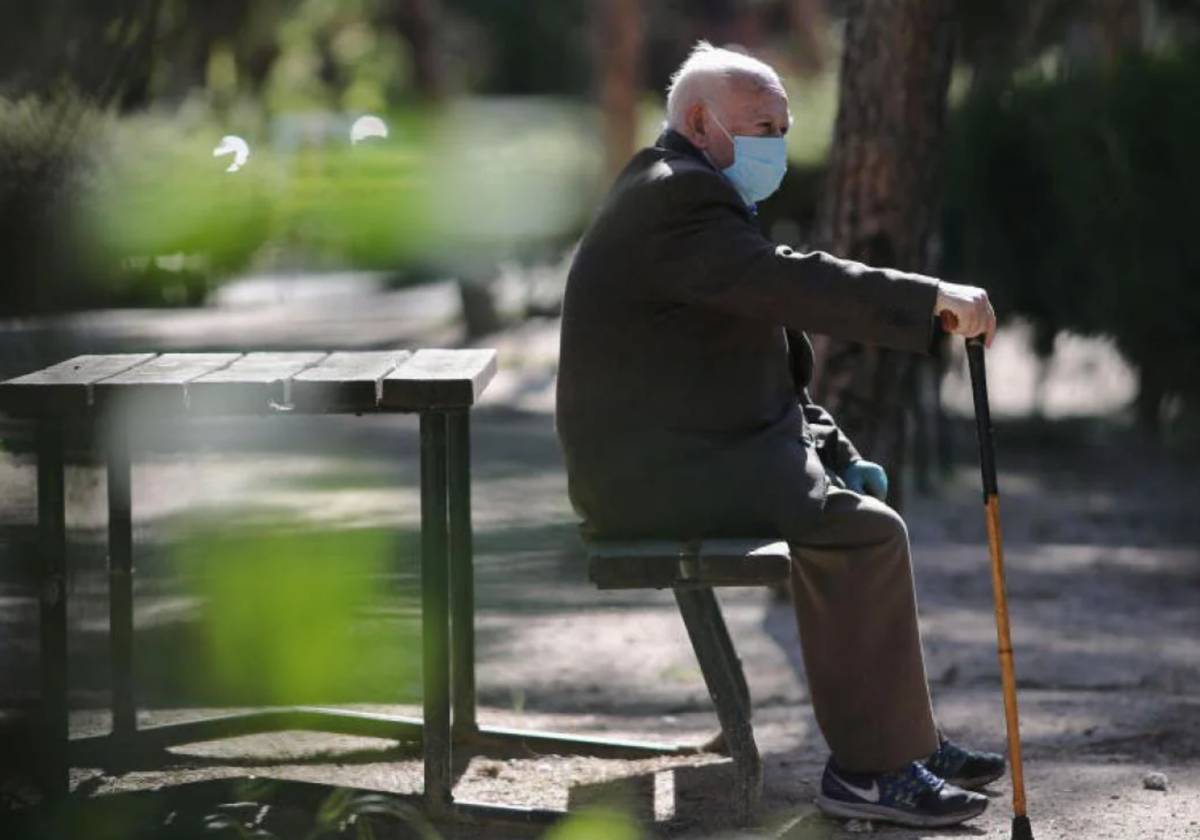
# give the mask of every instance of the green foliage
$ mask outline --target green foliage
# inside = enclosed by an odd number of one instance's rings
[[[789,106],[794,120],[787,136],[789,162],[804,168],[824,165],[832,141],[838,106],[838,73],[827,72],[812,78],[797,77],[784,79],[789,96]]]
[[[476,75],[474,88],[484,94],[529,95],[552,94],[585,95],[590,92],[593,77],[592,66],[590,3],[585,0],[445,0],[445,5],[463,21],[473,24],[486,38],[482,55],[473,55],[468,70]]]
[[[265,78],[264,105],[274,114],[318,108],[357,111],[381,111],[403,99],[411,91],[410,55],[401,35],[384,18],[393,5],[381,0],[288,0],[258,15],[258,26],[237,32],[244,45],[241,54],[248,55],[253,49],[266,50],[275,57]],[[234,67],[235,74],[248,72],[246,67]]]
[[[115,120],[75,97],[61,96],[50,100],[30,97],[0,101],[0,258],[5,280],[0,289],[0,316],[24,316],[109,305],[162,303],[178,284],[193,276],[201,285],[245,266],[270,233],[264,167],[230,176],[220,171],[229,163],[211,156],[221,133],[150,116]],[[161,268],[163,259],[186,264],[185,270]]]
[[[152,62],[151,43],[156,35],[152,23],[168,0],[6,0],[0,4],[0,96],[77,94],[103,106],[121,100],[127,93],[144,87]]]
[[[1192,338],[1200,316],[1200,119],[1200,55],[1133,56],[1111,71],[1091,70],[1055,80],[1033,80],[996,89],[979,89],[953,114],[947,183],[951,225],[949,270],[992,288],[1002,313],[1029,318],[1038,329],[1040,349],[1046,353],[1059,330],[1111,336],[1139,370],[1154,411],[1164,394],[1200,395],[1200,355]]]
[[[582,108],[555,99],[530,97],[463,100],[447,110],[438,124],[434,145],[438,153],[430,156],[427,211],[438,235],[429,245],[425,257],[438,264],[454,268],[493,263],[565,241],[582,233],[601,182],[603,158],[594,121]]]
[[[596,809],[581,812],[554,826],[543,835],[543,840],[639,840],[644,836],[636,821],[618,811],[609,809]]]
[[[417,685],[418,650],[415,626],[374,619],[371,632],[387,633],[391,664],[385,675],[379,673],[380,644],[372,642],[359,617],[366,610],[377,612],[386,606],[386,587],[380,587],[397,554],[394,535],[384,530],[313,530],[279,526],[231,525],[227,522],[194,528],[190,537],[181,541],[176,553],[182,569],[193,582],[202,606],[202,645],[190,670],[193,692],[228,702],[254,702],[279,705],[359,701],[385,676],[398,698]],[[390,594],[393,612],[402,593]]]
[[[105,125],[103,117],[80,101],[67,97],[53,103],[29,97],[16,101],[0,98],[0,245],[4,279],[0,287],[0,316],[27,315],[54,310],[85,298],[90,255],[77,212],[78,203],[86,191],[94,157],[92,143]]]
[[[114,259],[149,258],[178,254],[203,255],[212,274],[220,275],[244,267],[268,235],[270,230],[269,165],[245,166],[236,173],[224,173],[230,158],[214,158],[212,153],[222,136],[209,125],[197,130],[185,124],[146,116],[122,119],[107,138],[103,165],[98,167],[88,199],[95,235]]]
[[[383,112],[390,136],[351,144],[348,120],[327,113],[318,120],[259,125],[252,119],[230,120],[226,129],[205,109],[109,118],[80,105],[45,105],[33,100],[0,104],[0,236],[7,280],[0,292],[0,313],[12,315],[103,306],[199,303],[211,287],[276,255],[291,265],[376,270],[403,276],[422,268],[451,274],[562,244],[581,231],[602,175],[592,115],[570,103],[525,98],[512,100],[460,100],[438,111]],[[251,152],[237,171],[227,171],[233,156],[213,156],[225,134],[243,134]]]

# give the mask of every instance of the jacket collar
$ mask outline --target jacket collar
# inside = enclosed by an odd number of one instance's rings
[[[701,162],[713,171],[724,176],[701,150],[696,147],[682,133],[670,128],[665,128],[654,143],[656,147],[671,151],[691,157]],[[757,204],[747,205],[747,210],[752,217],[757,215]]]
[[[657,139],[655,145],[661,148],[691,157],[703,163],[710,168],[717,172],[715,167],[704,153],[690,142],[682,133],[670,128],[665,128]]]

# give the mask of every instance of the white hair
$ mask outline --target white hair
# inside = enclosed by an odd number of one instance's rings
[[[732,79],[750,82],[763,88],[782,87],[778,74],[767,64],[743,52],[717,47],[706,41],[699,41],[684,62],[673,75],[667,90],[667,125],[678,130],[682,128],[687,110],[696,102],[708,99]]]

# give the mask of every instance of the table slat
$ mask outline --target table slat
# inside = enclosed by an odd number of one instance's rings
[[[382,379],[412,356],[412,352],[407,350],[394,351],[336,352],[329,354],[322,362],[307,369],[293,378],[290,384],[288,401],[296,412],[319,413],[374,411],[379,405]]]
[[[141,365],[97,382],[93,385],[94,403],[98,406],[109,405],[116,401],[135,401],[138,409],[149,410],[179,411],[187,409],[187,392],[185,387],[188,382],[232,364],[241,357],[241,353],[170,353],[160,355]]]
[[[82,355],[44,369],[0,383],[0,409],[18,414],[48,412],[66,413],[86,409],[91,402],[93,383],[128,370],[155,358],[153,352],[140,354]]]
[[[191,380],[185,384],[189,409],[194,413],[207,414],[224,414],[265,413],[272,410],[272,404],[281,405],[287,401],[290,379],[320,363],[328,354],[321,352],[253,352],[239,358],[231,364]]]
[[[357,413],[380,410],[412,412],[466,408],[473,406],[496,372],[496,351],[489,349],[354,352],[113,354],[82,356],[0,384],[0,409],[16,414],[80,413],[118,401],[136,400],[141,410],[190,411],[203,415],[262,412],[283,404],[298,413]]]
[[[392,410],[411,411],[463,408],[472,407],[496,372],[496,351],[491,349],[448,350],[429,349],[420,350],[383,380],[381,407]]]

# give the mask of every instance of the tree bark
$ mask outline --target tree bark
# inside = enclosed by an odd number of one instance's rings
[[[1127,54],[1140,51],[1143,45],[1144,31],[1143,4],[1142,0],[1092,0],[1090,11],[1094,21],[1093,27],[1100,57],[1106,64],[1111,65]]]
[[[791,31],[796,40],[796,64],[801,73],[814,78],[824,72],[827,61],[825,46],[828,20],[823,0],[787,0],[786,10]]]
[[[953,52],[953,0],[854,0],[848,3],[838,110],[826,184],[818,212],[817,245],[835,254],[877,265],[933,273],[931,245],[938,209],[937,176]],[[911,401],[906,386],[915,356],[813,336],[817,355],[813,394],[831,412],[865,457],[881,463],[894,478],[891,504],[903,505],[901,477],[905,459],[906,413]]]
[[[606,131],[606,169],[610,182],[625,165],[635,150],[637,139],[637,106],[640,87],[641,55],[644,36],[641,14],[641,0],[593,0],[596,66],[599,77],[599,95]]]
[[[424,102],[436,104],[441,102],[446,93],[446,83],[441,51],[441,8],[438,0],[403,0],[397,3],[383,5],[383,19],[399,33],[409,47],[413,89]]]

